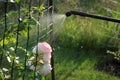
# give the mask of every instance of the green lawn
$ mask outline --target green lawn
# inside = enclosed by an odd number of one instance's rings
[[[99,71],[96,69],[95,70],[96,65],[98,62],[98,61],[102,59],[103,54],[98,53],[93,51],[89,51],[81,50],[77,51],[69,49],[64,48],[66,49],[57,48],[59,49],[56,49],[54,55],[55,53],[55,74],[56,80],[120,80],[120,78],[118,78],[115,76],[109,74],[105,72]],[[49,80],[48,78],[47,80]]]

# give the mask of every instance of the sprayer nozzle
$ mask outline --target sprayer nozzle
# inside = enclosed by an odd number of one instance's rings
[[[67,17],[71,16],[71,11],[67,12],[66,11],[66,15]]]

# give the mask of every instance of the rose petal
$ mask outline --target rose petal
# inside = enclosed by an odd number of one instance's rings
[[[38,51],[40,51],[44,53],[51,53],[52,52],[52,48],[51,47],[48,43],[44,42],[40,43],[38,43]]]
[[[50,73],[52,69],[50,64],[44,64],[42,67],[41,71],[40,69],[40,74],[45,76],[46,75]]]
[[[44,55],[43,57],[43,61],[48,64],[50,64],[51,59],[51,55]]]

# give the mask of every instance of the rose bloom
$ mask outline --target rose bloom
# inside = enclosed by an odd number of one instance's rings
[[[52,49],[50,45],[46,42],[43,42],[39,43],[34,47],[32,51],[34,54],[38,53],[38,57],[37,57],[39,61],[36,67],[36,71],[39,71],[41,75],[45,75],[44,76],[51,72],[52,69],[50,64],[51,56]],[[34,71],[35,70],[35,66],[30,64],[33,64],[31,63],[34,61],[32,60],[36,58],[31,57],[33,58],[28,59],[31,61],[28,61],[28,65],[30,65],[32,66],[30,66],[30,69]],[[39,64],[42,63],[42,65]]]
[[[38,51],[40,51],[44,53],[48,53],[48,54],[52,52],[52,48],[51,47],[48,43],[44,42],[40,43],[38,43],[37,48],[38,46]]]
[[[48,55],[44,54],[43,57],[43,62],[49,64],[50,64],[51,59],[51,55]]]
[[[38,49],[38,53],[41,53],[51,55],[52,49],[50,45],[46,42],[40,42],[42,43],[38,43],[38,45],[34,47],[32,52],[35,53],[37,52],[37,48]]]
[[[45,76],[46,75],[50,73],[52,69],[50,64],[43,64],[45,65],[41,66],[42,68],[40,70],[40,74]]]

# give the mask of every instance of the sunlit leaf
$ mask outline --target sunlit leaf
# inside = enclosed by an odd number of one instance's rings
[[[10,42],[6,39],[4,39],[4,44],[8,44]]]
[[[8,48],[12,51],[16,50],[12,47]]]
[[[15,2],[19,3],[21,1],[19,0],[15,0]]]
[[[2,68],[2,70],[6,72],[9,71],[7,68]]]
[[[10,41],[14,43],[16,42],[16,38],[12,37],[11,39],[10,37]]]
[[[19,60],[15,60],[15,63],[18,64],[20,63]]]
[[[3,46],[3,40],[0,41],[0,46]]]
[[[40,11],[44,9],[45,9],[44,4],[41,4],[41,6],[39,8]]]
[[[44,4],[43,4],[38,7],[33,7],[33,9],[40,12],[45,9]]]
[[[27,31],[23,30],[22,33],[26,38],[27,36]]]

